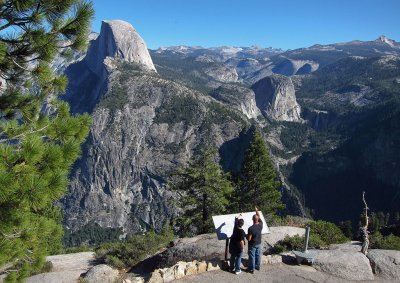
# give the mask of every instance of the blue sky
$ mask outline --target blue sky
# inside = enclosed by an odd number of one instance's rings
[[[93,25],[93,31],[99,31],[102,19],[118,19],[130,22],[144,39],[149,49],[155,49],[161,46],[184,45],[198,45],[206,47],[217,46],[245,46],[258,45],[264,47],[272,47],[286,49],[292,49],[310,46],[314,44],[325,44],[355,40],[372,40],[383,34],[395,40],[400,42],[400,0],[245,0],[107,0],[93,0],[95,7],[96,15]]]

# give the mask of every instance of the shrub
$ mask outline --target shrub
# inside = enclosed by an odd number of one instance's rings
[[[332,244],[336,244],[343,243],[349,240],[349,239],[345,237],[343,233],[335,224],[328,222],[318,220],[320,221],[309,221],[308,224],[311,228],[310,232],[310,236],[308,246],[310,248],[317,248],[326,247]],[[277,243],[274,247],[274,253],[280,253],[286,251],[296,250],[301,251],[304,249],[304,236],[295,235],[291,237],[287,236],[282,240]]]
[[[297,235],[290,237],[291,236],[286,236],[283,240],[279,241],[274,247],[275,252],[277,253],[281,253],[285,251],[297,250],[301,250],[303,249],[304,241],[304,237],[303,237]]]
[[[147,256],[153,254],[162,248],[167,246],[173,238],[173,232],[170,226],[166,226],[163,230],[161,234],[158,234],[153,231],[143,234],[129,235],[126,240],[118,242],[109,243],[105,243],[101,245],[95,250],[96,254],[96,258],[119,269],[131,267],[143,260]]]
[[[301,251],[304,249],[304,245],[305,237],[303,236],[296,235],[291,237],[290,236],[286,236],[283,240],[279,241],[274,247],[274,252],[277,253],[281,253],[285,251],[290,251],[294,250]],[[308,248],[320,248],[326,246],[326,245],[317,234],[310,234],[309,242],[308,244]]]
[[[324,244],[326,245],[343,243],[349,240],[338,227],[334,224],[326,221],[319,220],[317,221],[313,221],[309,222],[310,228],[311,226],[311,230],[310,234],[318,235]]]
[[[375,249],[383,249],[400,250],[400,237],[391,234],[387,236],[383,236],[380,232],[374,232],[370,237],[370,248]]]

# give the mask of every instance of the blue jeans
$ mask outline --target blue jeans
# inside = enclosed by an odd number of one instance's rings
[[[248,251],[249,259],[248,267],[250,271],[253,271],[256,267],[256,269],[260,269],[261,261],[261,244],[257,244],[259,245],[249,245]]]
[[[240,267],[241,265],[241,260],[243,253],[244,252],[239,252],[241,253],[231,253],[230,262],[230,270],[233,271],[237,270],[235,271],[237,272],[241,271]],[[234,268],[235,266],[236,268],[236,269]]]

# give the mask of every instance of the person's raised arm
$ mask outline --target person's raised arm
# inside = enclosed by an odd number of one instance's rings
[[[255,211],[257,216],[260,218],[260,214],[258,209],[259,208],[255,207]]]

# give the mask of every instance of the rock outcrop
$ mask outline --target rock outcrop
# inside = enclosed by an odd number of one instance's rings
[[[150,70],[155,71],[155,67],[154,66],[146,45],[143,40],[133,27],[132,25],[124,21],[118,20],[112,20],[108,21],[103,21],[100,34],[97,38],[91,45],[87,53],[85,60],[87,62],[88,66],[94,73],[99,74],[102,70],[105,57],[119,58],[127,62],[132,62],[140,64],[144,66]]]
[[[227,85],[225,86],[221,86],[213,91],[211,92],[211,96],[220,101],[228,105],[229,105],[243,113],[247,118],[252,119],[257,119],[261,114],[261,113],[256,104],[255,96],[254,92],[250,89],[238,86]]]
[[[226,83],[233,82],[237,82],[238,80],[238,75],[235,69],[231,67],[223,65],[219,65],[219,66],[207,68],[204,72],[211,77],[216,80],[220,82]]]
[[[368,259],[366,256],[359,252],[342,250],[337,249],[335,250],[315,250],[316,254],[315,260],[313,265],[317,270],[348,280],[355,280],[359,281],[366,280],[373,280],[374,276]]]
[[[86,272],[95,265],[95,261],[94,252],[80,252],[82,253],[69,254],[55,255],[46,257],[46,260],[51,267],[51,271],[50,272],[38,274],[27,278],[26,282],[29,283],[61,283],[77,282],[80,276]]]
[[[369,249],[367,256],[370,261],[373,272],[378,276],[385,279],[391,280],[400,281],[400,251],[390,250]]]
[[[69,102],[71,109],[73,113],[82,113],[87,112],[91,113],[98,102],[107,90],[108,77],[110,70],[114,68],[114,60],[117,60],[129,63],[134,63],[146,70],[151,72],[156,71],[146,45],[143,40],[130,23],[118,20],[112,20],[110,21],[103,21],[100,34],[94,39],[90,43],[88,50],[84,59],[74,64],[69,65],[65,71],[69,81],[66,95],[62,98]]]
[[[301,121],[300,112],[300,105],[296,102],[295,89],[293,84],[291,78],[280,75],[273,75],[260,80],[251,87],[255,93],[257,106],[265,116],[271,119],[282,121],[294,121],[298,122]]]
[[[175,208],[169,204],[171,195],[165,188],[166,178],[178,165],[186,163],[191,157],[194,150],[203,144],[218,146],[237,137],[246,123],[236,111],[228,109],[213,99],[177,83],[162,78],[155,73],[143,71],[138,64],[115,60],[116,68],[110,70],[107,83],[108,91],[95,107],[92,114],[93,121],[88,139],[83,149],[82,157],[77,163],[71,177],[69,191],[63,201],[66,225],[74,231],[90,222],[95,222],[104,227],[123,228],[124,232],[130,233],[148,230],[152,227],[161,229],[166,219],[175,213]]]
[[[100,282],[105,283],[114,283],[118,280],[119,276],[119,271],[110,267],[110,266],[104,264],[100,264],[93,267],[85,274],[84,278],[85,282],[90,283],[96,283]]]
[[[223,258],[225,247],[225,241],[221,241],[217,239],[216,234],[203,234],[190,238],[182,238],[174,240],[172,247],[152,257],[147,259],[140,265],[137,268],[142,271],[149,272],[157,268],[165,268],[173,265],[180,261],[184,261],[186,262],[194,260],[203,261],[218,261]],[[271,232],[262,236],[263,246],[263,252],[267,252],[270,251],[272,246],[287,236],[304,235],[306,229],[302,228],[285,226],[281,226],[277,227],[269,227]],[[266,264],[277,263],[276,258],[270,256],[265,258],[264,261]]]

